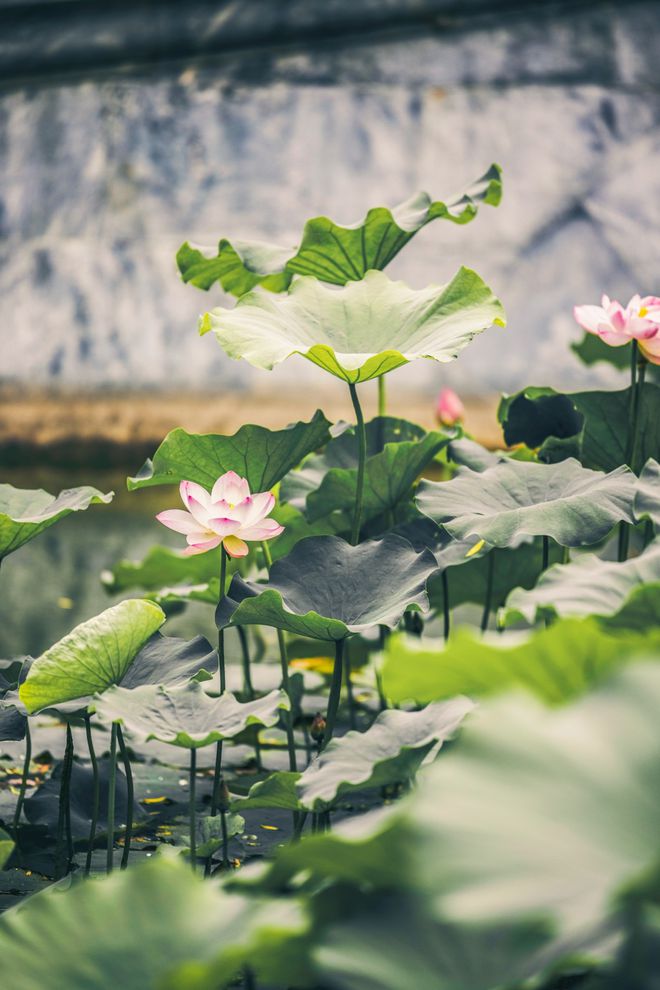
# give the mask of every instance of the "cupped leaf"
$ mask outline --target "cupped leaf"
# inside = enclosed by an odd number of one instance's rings
[[[434,201],[424,192],[419,192],[392,209],[381,207],[371,209],[362,221],[350,226],[342,226],[325,217],[313,218],[306,223],[301,244],[297,249],[283,248],[269,243],[221,240],[215,250],[184,243],[177,253],[177,263],[183,280],[205,290],[218,281],[226,292],[239,297],[257,285],[276,293],[287,288],[294,273],[314,276],[323,281],[339,285],[361,278],[369,269],[383,269],[421,228],[435,219],[446,219],[457,224],[469,223],[476,215],[480,204],[499,205],[502,192],[501,168],[493,163],[488,171],[464,191],[446,201]]]
[[[216,883],[201,880],[180,857],[163,856],[126,871],[118,871],[103,880],[36,895],[18,909],[7,911],[0,920],[0,952],[5,980],[12,990],[33,990],[37,987],[84,988],[88,990],[106,990],[110,984],[133,990],[219,990],[233,982],[247,961],[260,974],[276,975],[278,963],[288,967],[287,945],[306,931],[310,924],[295,901],[272,902],[230,894]],[[288,985],[287,977],[280,975],[283,985]]]
[[[516,589],[509,596],[498,620],[505,626],[521,620],[532,623],[543,618],[589,615],[618,618],[620,624],[625,624],[627,605],[632,605],[635,622],[632,628],[652,628],[657,618],[657,603],[660,598],[660,543],[657,539],[639,556],[620,563],[605,561],[593,555],[581,556],[567,564],[554,565],[543,574],[534,588],[528,590]],[[646,608],[641,608],[635,596],[641,593]]]
[[[218,626],[257,624],[269,625],[315,639],[335,641],[378,625],[395,626],[408,608],[427,610],[426,580],[437,567],[433,554],[427,550],[417,553],[408,541],[399,536],[389,535],[384,538],[353,546],[338,537],[312,537],[302,540],[286,558],[282,558],[272,566],[267,584],[245,581],[237,575],[233,579],[227,596],[220,602],[215,616]]]
[[[278,722],[281,710],[290,708],[290,703],[286,692],[275,690],[263,697],[247,703],[241,703],[229,692],[213,699],[205,693],[200,683],[194,681],[177,687],[146,685],[132,689],[112,687],[94,699],[93,705],[98,719],[105,724],[119,722],[137,741],[146,742],[152,739],[184,748],[194,749],[237,736],[250,725],[273,726]]]
[[[132,490],[155,485],[178,483],[183,480],[194,481],[210,489],[219,476],[229,471],[234,471],[247,480],[252,492],[268,491],[307,455],[321,446],[328,440],[330,423],[319,409],[309,422],[300,421],[281,430],[273,431],[261,426],[244,425],[232,436],[209,434],[191,434],[180,428],[170,432],[157,450],[153,458],[147,461],[135,477],[127,479],[128,489]]]
[[[74,512],[85,510],[92,504],[101,503],[107,504],[112,500],[114,493],[110,492],[105,494],[90,486],[86,486],[62,491],[57,497],[41,489],[33,490],[16,488],[9,484],[0,484],[0,561],[59,520]]]
[[[446,482],[422,482],[416,500],[418,508],[458,539],[482,539],[492,546],[501,547],[516,546],[525,537],[541,535],[551,537],[562,546],[574,547],[593,544],[604,538],[619,521],[632,522],[632,504],[635,488],[635,478],[627,468],[621,467],[607,475],[584,468],[573,458],[555,466],[530,462],[504,461],[479,473],[465,469],[453,480]]]
[[[312,277],[302,277],[294,282],[286,295],[276,296],[257,290],[241,298],[233,310],[217,309],[205,315],[199,328],[202,333],[212,330],[229,357],[246,360],[257,367],[269,370],[293,354],[300,354],[332,374],[349,383],[369,381],[417,358],[427,357],[442,362],[453,361],[473,338],[493,324],[505,325],[504,311],[500,302],[475,272],[462,267],[449,284],[413,291],[400,282],[394,282],[381,272],[369,271],[360,282],[351,282],[339,289],[329,288]]]
[[[656,648],[660,653],[660,633],[623,633],[616,635],[602,627],[595,619],[561,620],[524,638],[494,635],[480,638],[467,629],[458,629],[451,636],[447,644],[397,636],[388,641],[382,673],[382,684],[385,695],[395,704],[412,700],[423,704],[464,694],[473,697],[484,697],[501,693],[518,687],[526,689],[548,704],[562,704],[583,694],[610,675],[617,667]]]
[[[561,461],[567,457],[577,457],[585,467],[608,471],[626,463],[632,448],[629,444],[629,432],[631,428],[631,393],[629,388],[618,391],[595,391],[561,394],[550,388],[529,387],[512,396],[506,396],[500,404],[498,415],[507,444],[523,443],[538,450],[539,459],[549,462]],[[641,390],[637,425],[639,463],[651,458],[660,459],[660,387],[646,382]]]
[[[333,739],[314,762],[303,772],[295,785],[302,807],[317,812],[327,809],[341,796],[362,789],[380,787],[410,780],[425,760],[432,759],[445,741],[453,735],[463,720],[473,710],[474,704],[465,697],[456,697],[450,701],[436,702],[419,711],[383,711],[366,732],[350,731],[340,738]]]
[[[634,513],[636,520],[650,519],[657,534],[660,529],[660,464],[655,460],[650,459],[645,465],[640,475],[634,499]]]
[[[160,607],[147,600],[133,599],[119,603],[78,626],[34,661],[24,682],[19,689],[19,696],[29,713],[104,691],[109,687],[120,682],[129,666],[143,646],[165,621],[165,615]]]

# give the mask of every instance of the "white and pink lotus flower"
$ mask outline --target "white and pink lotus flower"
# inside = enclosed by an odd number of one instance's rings
[[[201,554],[222,545],[229,557],[245,557],[249,551],[248,542],[269,540],[279,535],[284,527],[268,516],[275,506],[275,498],[271,491],[251,494],[248,482],[232,470],[218,477],[210,493],[199,484],[189,481],[182,481],[180,485],[180,495],[186,510],[175,509],[162,511],[156,517],[163,525],[186,536],[187,548],[183,551],[184,555]]]
[[[585,330],[600,337],[606,344],[616,347],[630,343],[632,339],[637,340],[640,350],[646,359],[653,364],[660,364],[660,297],[634,295],[625,307],[617,301],[603,294],[600,305],[582,305],[574,307],[574,316],[579,325]]]

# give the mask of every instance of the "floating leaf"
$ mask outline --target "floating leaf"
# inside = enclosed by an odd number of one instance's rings
[[[184,748],[194,749],[237,736],[251,725],[272,726],[278,723],[282,709],[289,709],[290,703],[285,692],[276,690],[259,699],[241,704],[230,692],[214,698],[209,697],[198,682],[191,682],[181,686],[169,688],[157,685],[145,685],[131,690],[123,687],[112,687],[93,700],[97,718],[104,724],[119,722],[138,742],[146,742],[152,739]]]
[[[549,462],[561,461],[567,457],[577,457],[585,467],[610,471],[627,462],[630,424],[630,389],[615,391],[595,391],[561,394],[550,388],[529,387],[514,395],[505,397],[500,404],[498,414],[507,444],[523,443],[538,450],[539,459]],[[637,425],[640,464],[651,458],[660,459],[660,387],[646,382],[642,388]]]
[[[505,325],[504,312],[500,302],[475,272],[462,267],[450,284],[412,291],[401,282],[394,282],[381,272],[369,271],[360,282],[351,282],[339,289],[327,287],[312,277],[302,277],[292,284],[287,295],[277,296],[257,290],[242,297],[232,310],[215,309],[203,318],[200,332],[214,331],[219,342],[231,358],[242,358],[257,367],[269,370],[293,354],[300,354],[332,374],[349,383],[365,382],[418,358],[427,357],[442,362],[453,361],[473,337],[494,324]]]
[[[157,450],[152,460],[148,460],[135,477],[127,479],[128,489],[132,490],[155,485],[178,483],[183,480],[195,481],[210,490],[219,476],[229,471],[234,471],[247,480],[252,492],[268,491],[309,453],[316,450],[328,440],[330,423],[319,409],[309,422],[300,421],[281,430],[273,431],[261,426],[244,425],[232,436],[212,434],[191,434],[182,429],[175,429],[168,434]]]
[[[437,565],[432,553],[426,550],[418,554],[406,539],[389,535],[382,539],[352,546],[338,537],[312,537],[301,541],[287,557],[276,562],[271,569],[268,584],[245,581],[237,575],[232,581],[228,594],[219,604],[216,616],[217,626],[256,624],[270,625],[301,635],[323,640],[340,640],[352,633],[362,632],[376,625],[395,626],[407,608],[428,609],[426,581]]]
[[[446,740],[451,737],[474,705],[466,697],[458,697],[448,701],[434,703],[417,712],[393,711],[382,712],[366,732],[350,731],[340,738],[333,739],[318,757],[301,775],[295,786],[302,806],[316,812],[324,810],[332,805],[339,797],[357,790],[385,786],[410,780],[425,760],[432,759]]]
[[[145,600],[133,599],[119,603],[78,626],[34,661],[24,682],[19,688],[19,696],[29,713],[92,695],[120,682],[130,664],[147,641],[165,621],[165,614],[156,604]]]
[[[505,461],[480,472],[464,470],[453,480],[439,483],[422,482],[416,500],[421,511],[443,526],[456,539],[475,538],[497,547],[516,546],[524,537],[540,535],[549,536],[562,546],[576,547],[595,543],[604,538],[618,521],[631,522],[635,480],[629,469],[621,467],[607,475],[584,468],[573,458],[555,466],[531,462]]]
[[[634,514],[636,520],[650,519],[656,531],[660,530],[660,465],[657,461],[650,459],[645,465],[639,478],[634,501]]]
[[[347,227],[339,225],[326,217],[317,217],[306,222],[300,247],[293,250],[262,242],[231,241],[221,238],[217,249],[205,249],[185,242],[177,253],[177,263],[183,280],[205,290],[218,281],[226,292],[240,296],[258,285],[275,293],[286,289],[294,273],[314,276],[324,281],[339,285],[360,278],[370,269],[383,269],[422,227],[439,217],[461,225],[469,222],[477,215],[479,204],[499,205],[502,191],[501,169],[494,163],[485,174],[463,192],[447,201],[434,201],[424,192],[419,192],[391,210],[385,207],[371,208],[362,222]]]
[[[58,496],[54,496],[43,490],[18,489],[9,484],[0,484],[0,561],[59,520],[74,512],[84,510],[94,503],[109,503],[113,497],[113,492],[104,494],[92,487],[86,486],[62,491]]]
[[[593,555],[581,556],[567,564],[553,566],[542,575],[535,587],[529,590],[515,589],[508,598],[500,616],[500,622],[506,625],[522,620],[532,623],[543,618],[589,615],[624,618],[623,613],[635,592],[641,592],[646,596],[651,591],[654,603],[660,602],[660,543],[656,540],[639,556],[620,563],[605,561]],[[636,628],[652,628],[657,614],[657,604],[646,602],[651,607],[645,616],[636,611]]]
[[[525,688],[548,704],[562,704],[579,696],[601,681],[621,664],[646,653],[655,646],[660,652],[660,634],[628,633],[614,636],[593,619],[566,619],[538,631],[520,641],[519,637],[493,635],[480,638],[467,629],[456,629],[447,644],[397,636],[388,641],[382,675],[383,692],[395,704],[413,700],[421,704],[454,697],[459,694],[480,697],[498,694],[516,687]]]

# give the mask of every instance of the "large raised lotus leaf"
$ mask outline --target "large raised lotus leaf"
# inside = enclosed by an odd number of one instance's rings
[[[7,911],[0,920],[0,953],[3,963],[3,976],[11,990],[33,990],[37,987],[84,988],[88,990],[106,990],[110,984],[131,990],[220,990],[235,980],[248,960],[255,973],[284,983],[298,975],[288,944],[303,934],[309,925],[296,901],[271,902],[227,893],[221,886],[193,875],[189,865],[177,857],[162,856],[129,870],[119,871],[97,882],[72,885],[69,889],[36,894],[18,909]]]
[[[427,433],[415,425],[406,421],[389,417],[380,417],[367,423],[367,457],[365,469],[362,521],[394,509],[409,493],[418,476],[433,458],[451,439],[437,430]],[[335,511],[350,513],[354,507],[357,491],[358,457],[358,439],[352,431],[343,434],[329,443],[324,453],[310,457],[300,470],[292,472],[283,482],[281,490],[282,500],[292,496],[298,508],[304,505],[307,518],[312,522],[328,518]]]
[[[568,457],[577,457],[585,467],[609,471],[627,462],[630,424],[630,389],[615,391],[595,391],[561,394],[550,388],[529,387],[514,395],[505,397],[500,404],[498,414],[507,444],[523,443],[538,450],[539,459],[550,462],[560,461]],[[650,458],[660,459],[660,387],[646,382],[642,390],[637,427],[639,464]]]
[[[59,520],[74,512],[84,510],[94,503],[109,503],[115,494],[111,492],[104,494],[95,488],[87,486],[62,491],[58,496],[54,496],[43,490],[20,489],[8,484],[0,484],[0,561]]]
[[[634,515],[637,520],[650,519],[657,533],[660,529],[660,464],[655,460],[650,459],[645,465],[640,475],[634,499]]]
[[[327,641],[341,640],[350,634],[363,632],[377,625],[395,626],[408,608],[427,610],[426,580],[437,567],[433,554],[427,550],[417,553],[408,541],[399,536],[389,535],[384,538],[352,546],[337,536],[311,537],[299,542],[290,554],[273,564],[267,584],[245,581],[237,574],[233,579],[227,596],[220,602],[216,614],[217,626],[257,624],[270,625],[296,634]]]
[[[616,347],[610,346],[596,334],[585,332],[583,338],[577,343],[571,343],[571,349],[585,365],[590,367],[599,362],[604,362],[610,364],[620,370],[628,370],[631,362],[631,343]]]
[[[593,615],[617,619],[617,625],[626,625],[626,613],[630,607],[630,628],[652,628],[657,618],[660,605],[660,542],[656,539],[641,555],[622,562],[605,561],[591,554],[579,557],[567,564],[559,564],[550,568],[543,574],[534,588],[528,590],[516,589],[509,595],[499,620],[506,625],[523,620],[532,623],[542,618]],[[645,608],[639,609],[638,595],[642,595]]]
[[[258,285],[273,292],[286,290],[294,273],[314,276],[323,281],[339,285],[361,278],[369,269],[383,269],[418,231],[428,223],[439,218],[465,225],[477,215],[479,204],[499,205],[502,191],[501,169],[493,164],[487,172],[463,192],[445,201],[434,201],[424,192],[419,192],[392,209],[381,207],[371,209],[363,220],[350,226],[342,226],[325,217],[317,217],[306,222],[300,247],[292,249],[266,243],[221,239],[217,248],[208,249],[185,242],[177,253],[177,263],[183,280],[205,290],[218,281],[226,292],[240,297]]]
[[[34,661],[25,680],[19,688],[19,696],[29,713],[92,695],[120,682],[129,666],[143,646],[165,621],[165,615],[160,607],[150,601],[132,599],[120,603],[79,625]]]
[[[251,725],[272,726],[278,722],[281,710],[290,708],[289,698],[284,691],[275,690],[263,697],[247,703],[241,703],[229,692],[213,699],[205,693],[200,683],[194,681],[175,687],[166,687],[159,685],[145,685],[132,689],[112,687],[94,699],[93,705],[97,718],[104,724],[120,723],[135,740],[146,742],[152,739],[184,748],[200,748],[238,735]]]
[[[158,448],[153,458],[146,462],[135,477],[127,479],[128,489],[132,490],[155,485],[178,483],[183,480],[195,481],[210,490],[219,476],[231,470],[247,479],[252,492],[268,491],[307,455],[321,446],[328,440],[330,423],[319,409],[309,422],[300,421],[281,430],[270,430],[262,426],[244,425],[234,435],[228,436],[213,434],[191,434],[180,428],[171,431]]]
[[[468,629],[456,629],[447,644],[397,636],[388,641],[382,673],[383,692],[395,705],[412,700],[421,704],[455,697],[458,693],[478,698],[502,693],[517,687],[524,688],[548,704],[562,704],[583,694],[621,665],[654,649],[660,654],[660,633],[613,632],[606,630],[594,618],[561,620],[532,634],[487,635],[481,638]]]
[[[432,704],[420,711],[382,711],[366,732],[350,731],[340,738],[333,739],[303,773],[279,772],[253,786],[246,798],[236,800],[234,807],[238,809],[252,807],[300,809],[318,812],[332,807],[339,798],[355,791],[388,786],[411,779],[425,760],[431,760],[447,739],[451,738],[465,717],[475,706],[465,697],[456,697],[451,700]]]
[[[627,468],[621,467],[607,475],[584,468],[574,458],[556,465],[549,465],[532,462],[504,461],[481,472],[463,469],[455,479],[445,482],[422,482],[416,500],[418,508],[458,539],[482,539],[492,546],[501,547],[515,546],[528,536],[549,536],[562,546],[574,547],[593,544],[604,538],[619,521],[632,522],[632,505],[635,489],[635,478]]]
[[[340,379],[353,384],[370,380],[418,358],[427,357],[442,362],[453,361],[473,338],[493,324],[505,325],[503,306],[475,272],[462,267],[452,281],[445,286],[430,286],[422,290],[412,290],[402,283],[391,281],[383,272],[369,271],[360,282],[351,282],[341,288],[328,287],[311,276],[294,281],[286,295],[276,296],[258,289],[243,296],[232,310],[217,309],[205,315],[200,326],[201,334],[212,330],[228,355],[268,370],[294,354],[300,354]]]
[[[141,649],[118,682],[122,687],[130,689],[149,684],[170,687],[180,686],[197,677],[204,671],[211,673],[217,670],[218,660],[217,653],[206,638],[197,636],[190,640],[181,638],[164,636],[157,632]]]

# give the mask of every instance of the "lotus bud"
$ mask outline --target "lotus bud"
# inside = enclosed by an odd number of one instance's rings
[[[440,392],[436,405],[436,417],[438,422],[445,426],[453,426],[463,420],[465,413],[465,409],[458,395],[451,388],[443,388]]]
[[[326,730],[326,718],[318,711],[312,722],[310,729],[310,737],[317,743],[322,743]]]

